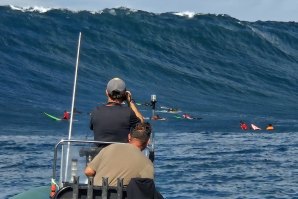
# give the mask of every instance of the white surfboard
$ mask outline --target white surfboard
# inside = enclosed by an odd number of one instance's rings
[[[254,130],[260,130],[262,129],[253,124],[251,124],[251,128]]]

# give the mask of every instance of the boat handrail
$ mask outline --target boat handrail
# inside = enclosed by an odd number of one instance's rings
[[[55,182],[56,178],[56,168],[57,164],[58,148],[59,146],[66,143],[70,143],[91,144],[102,144],[106,145],[118,143],[119,144],[124,144],[126,143],[118,142],[110,142],[100,141],[84,140],[76,140],[66,139],[62,139],[55,145],[54,152],[53,169],[52,178]]]

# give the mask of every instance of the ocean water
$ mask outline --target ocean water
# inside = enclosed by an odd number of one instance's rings
[[[156,159],[155,164],[156,184],[161,193],[168,199],[203,198],[298,198],[298,192],[298,134],[298,110],[297,106],[298,96],[298,23],[265,21],[249,22],[241,21],[226,15],[199,15],[185,16],[180,13],[169,13],[157,14],[123,8],[109,9],[94,13],[86,11],[74,12],[66,10],[52,9],[45,10],[23,9],[1,6],[0,11],[0,76],[0,177],[1,189],[0,198],[8,198],[31,188],[50,184],[54,145],[61,139],[68,137],[68,123],[52,121],[42,113],[46,112],[61,117],[64,110],[70,110],[79,31],[82,32],[81,49],[77,85],[76,108],[83,113],[76,116],[73,128],[73,137],[92,140],[92,132],[88,129],[89,119],[88,113],[96,106],[106,102],[105,91],[106,82],[113,77],[120,77],[124,79],[135,100],[141,103],[150,101],[150,94],[157,94],[158,107],[163,106],[179,108],[184,113],[204,118],[200,120],[186,120],[176,119],[173,114],[158,112],[168,120],[152,122],[156,137]],[[242,131],[239,127],[240,120],[255,124],[263,129],[271,122],[275,127],[274,131]],[[151,110],[145,106],[139,106],[141,111],[145,117],[151,116]]]

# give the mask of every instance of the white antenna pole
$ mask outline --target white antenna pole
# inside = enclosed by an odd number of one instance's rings
[[[80,51],[81,35],[81,31],[79,34],[78,46],[77,53],[76,65],[74,81],[73,90],[72,103],[71,110],[71,114],[69,126],[69,131],[68,140],[72,139],[71,138],[72,132],[72,128],[74,112],[75,97],[76,93],[76,89],[77,75],[78,71],[79,57]],[[67,171],[69,159],[70,143],[68,143],[67,154],[66,160],[65,173],[65,180],[67,180]]]
[[[79,57],[80,51],[81,35],[81,31],[79,34],[78,46],[77,53],[76,65],[75,74],[73,89],[72,104],[71,110],[71,114],[69,126],[69,134],[68,139],[71,139],[72,129],[73,120],[74,112],[75,97],[76,93],[76,89],[77,75],[78,71]]]

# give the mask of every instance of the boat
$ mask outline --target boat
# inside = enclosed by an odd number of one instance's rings
[[[99,148],[95,146],[95,144],[106,145],[112,144],[115,142],[108,142],[85,140],[65,140],[61,139],[56,145],[54,149],[54,155],[52,169],[52,174],[51,185],[34,188],[11,198],[16,199],[46,199],[50,198],[55,199],[103,199],[128,199],[127,188],[128,187],[123,185],[123,179],[118,179],[117,186],[108,186],[108,176],[103,179],[103,186],[97,186],[93,185],[93,177],[87,177],[84,173],[84,169],[89,162],[98,154]],[[145,155],[153,160],[154,160],[154,151],[151,145],[144,150]]]
[[[109,176],[103,177],[103,186],[95,186],[93,183],[93,177],[87,177],[84,172],[86,165],[99,153],[100,149],[96,145],[106,146],[116,142],[108,142],[88,140],[77,140],[71,139],[71,135],[72,129],[75,95],[79,52],[81,36],[80,32],[75,76],[73,93],[70,123],[69,128],[69,134],[68,139],[62,139],[55,145],[52,169],[52,177],[49,181],[49,186],[43,186],[34,188],[12,197],[12,199],[68,199],[129,199],[127,186],[123,186],[123,179],[118,178],[117,186],[109,186],[108,179]],[[153,162],[154,160],[154,132],[151,132],[150,143],[142,152]],[[155,114],[156,95],[151,95],[152,101],[154,105],[153,114]],[[149,193],[151,194],[156,194],[160,197],[157,198],[164,198],[156,191]],[[151,180],[153,184],[155,183]]]

